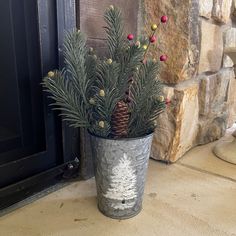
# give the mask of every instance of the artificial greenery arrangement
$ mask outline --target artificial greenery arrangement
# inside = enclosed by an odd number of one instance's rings
[[[162,95],[162,85],[158,78],[159,62],[146,57],[150,45],[156,42],[156,32],[159,27],[155,24],[151,25],[152,35],[148,38],[140,37],[136,42],[132,33],[125,37],[121,12],[117,7],[111,6],[105,12],[104,17],[106,24],[105,30],[107,34],[108,56],[104,59],[98,59],[92,48],[87,47],[86,42],[86,38],[82,32],[78,30],[67,34],[64,45],[65,68],[61,71],[52,71],[44,78],[43,83],[44,88],[51,94],[51,98],[56,102],[52,104],[55,108],[60,110],[64,120],[68,121],[73,127],[86,127],[91,134],[102,137],[115,139],[122,138],[140,137],[153,132],[156,126],[155,122],[159,114],[164,110],[166,101]],[[161,55],[160,61],[167,61],[167,55]],[[167,22],[167,16],[163,16],[160,21],[163,23]]]

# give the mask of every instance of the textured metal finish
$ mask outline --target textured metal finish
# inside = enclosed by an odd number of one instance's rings
[[[146,176],[147,169],[153,135],[152,134],[143,138],[135,139],[111,140],[97,137],[90,135],[95,166],[95,174],[97,189],[98,208],[103,214],[112,218],[124,219],[129,218],[138,214],[142,207],[142,201]]]

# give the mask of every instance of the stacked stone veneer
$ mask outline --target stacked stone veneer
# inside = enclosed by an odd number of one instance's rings
[[[233,64],[230,58],[224,55],[224,48],[229,47],[236,47],[236,27],[234,30],[234,18],[236,1],[229,0],[142,0],[142,9],[145,9],[140,18],[144,19],[145,31],[151,32],[149,29],[151,24],[158,21],[161,15],[165,14],[169,16],[169,22],[165,27],[161,26],[158,35],[161,44],[152,48],[151,56],[156,57],[160,55],[162,49],[169,57],[168,62],[162,65],[161,72],[161,78],[165,85],[165,95],[172,100],[172,105],[159,118],[152,149],[152,157],[159,160],[174,162],[183,156],[188,150],[197,145],[208,143],[218,139],[223,136],[227,128],[231,126],[236,120],[236,82],[233,68]]]

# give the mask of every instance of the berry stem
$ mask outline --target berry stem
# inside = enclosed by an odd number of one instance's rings
[[[147,48],[144,55],[144,60],[143,61],[147,60],[146,59],[147,53],[151,44],[150,39],[149,42],[147,46]],[[155,34],[157,30],[156,30],[154,31],[153,31],[152,35],[149,37],[153,37]]]
[[[146,57],[151,44],[150,39],[149,42],[147,46],[147,48],[145,52],[143,61],[146,61]],[[158,28],[159,30],[159,27],[161,23],[159,22],[157,26],[157,29],[155,29],[155,32],[154,30],[150,37],[152,37],[156,34],[157,30]]]
[[[162,53],[166,52],[160,47],[157,47],[158,51],[159,49],[161,53]]]

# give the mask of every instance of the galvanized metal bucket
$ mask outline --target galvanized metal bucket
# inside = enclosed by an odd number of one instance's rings
[[[106,216],[117,219],[125,219],[130,218],[138,214],[142,208],[142,202],[149,158],[153,134],[144,137],[132,139],[119,139],[121,140],[106,139],[90,135],[91,139],[92,151],[94,159],[95,173],[97,192],[98,208]]]

